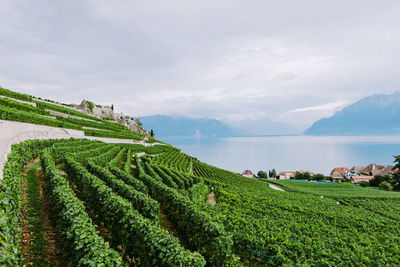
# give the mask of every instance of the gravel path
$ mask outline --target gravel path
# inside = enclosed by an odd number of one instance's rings
[[[280,191],[286,191],[284,190],[283,189],[272,184],[269,184],[269,187],[272,189]]]
[[[0,120],[0,180],[3,180],[3,172],[4,164],[6,163],[8,154],[10,153],[12,144],[16,144],[27,140],[38,139],[54,139],[77,138],[83,138],[102,141],[108,143],[123,143],[140,144],[146,146],[152,146],[160,143],[154,143],[150,144],[139,141],[127,139],[120,139],[96,137],[85,136],[83,131],[45,126],[33,124],[9,121],[4,120]]]

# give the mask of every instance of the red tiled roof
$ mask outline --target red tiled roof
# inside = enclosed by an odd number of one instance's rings
[[[334,172],[335,172],[335,171],[340,173],[349,172],[349,169],[346,167],[339,167],[335,168],[331,171]]]

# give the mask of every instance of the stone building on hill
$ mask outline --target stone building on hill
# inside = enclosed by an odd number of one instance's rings
[[[251,170],[245,170],[241,175],[245,177],[252,178],[256,177],[255,176],[252,172]]]

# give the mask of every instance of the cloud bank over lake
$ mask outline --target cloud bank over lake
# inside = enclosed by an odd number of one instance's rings
[[[185,1],[110,1],[100,0],[59,2],[49,1],[34,2],[26,0],[16,1],[1,0],[0,5],[0,54],[2,61],[0,68],[0,85],[23,92],[69,102],[79,102],[83,96],[100,104],[110,104],[110,92],[114,103],[122,111],[133,116],[143,116],[159,114],[215,118],[232,124],[249,121],[255,125],[270,120],[286,123],[301,131],[320,118],[329,116],[344,106],[369,95],[380,93],[391,93],[399,89],[400,50],[398,46],[400,39],[400,5],[398,1],[375,2],[369,1],[278,1]]]

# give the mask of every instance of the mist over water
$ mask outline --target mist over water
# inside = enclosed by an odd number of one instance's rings
[[[330,174],[331,170],[336,167],[346,167],[350,168],[355,165],[366,165],[372,163],[387,165],[393,165],[394,156],[400,154],[400,136],[283,136],[270,136],[266,137],[241,137],[217,139],[175,138],[161,139],[179,148],[184,152],[204,162],[222,168],[241,173],[248,168],[256,173],[260,170],[266,170],[274,168],[278,171],[294,171],[302,169],[311,170],[316,173]]]

